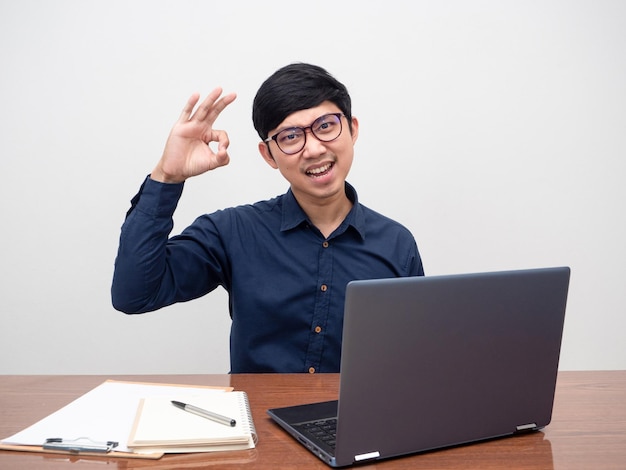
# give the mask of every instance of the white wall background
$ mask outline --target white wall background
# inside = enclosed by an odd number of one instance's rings
[[[176,216],[176,233],[201,213],[275,196],[288,189],[279,174],[260,160],[250,116],[252,99],[262,81],[276,69],[296,60],[321,64],[349,87],[361,126],[351,178],[363,203],[404,223],[415,234],[428,274],[570,265],[572,278],[560,369],[626,369],[625,265],[626,259],[626,2],[606,0],[341,1],[331,2],[178,0],[174,1],[0,0],[0,203],[2,222],[0,250],[0,374],[76,373],[227,373],[229,317],[223,290],[193,302],[138,316],[125,316],[111,308],[109,290],[119,231],[131,198],[158,159],[170,128],[192,91],[205,94],[218,84],[240,96],[217,123],[231,135],[231,165],[188,182]]]

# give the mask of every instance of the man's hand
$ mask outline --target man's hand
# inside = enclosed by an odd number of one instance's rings
[[[199,99],[199,95],[195,94],[190,97],[182,112],[180,117],[170,132],[162,157],[151,174],[151,178],[157,181],[168,183],[180,183],[191,177],[230,163],[227,149],[230,143],[226,131],[213,129],[213,124],[219,115],[237,96],[233,93],[222,96],[222,88],[215,88],[194,112],[194,108]],[[215,153],[208,145],[213,142],[217,142],[217,150]]]

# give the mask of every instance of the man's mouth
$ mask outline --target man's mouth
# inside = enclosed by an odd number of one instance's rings
[[[306,171],[306,174],[310,176],[317,177],[321,176],[325,174],[330,170],[333,165],[332,163],[329,163],[317,168],[310,169]]]

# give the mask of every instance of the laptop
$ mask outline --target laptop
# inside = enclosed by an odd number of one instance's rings
[[[346,293],[339,393],[339,400],[271,409],[267,411],[270,417],[314,454],[332,467],[347,466],[538,430],[549,424],[551,420],[570,274],[569,267],[556,267],[514,271],[353,281],[348,284]]]

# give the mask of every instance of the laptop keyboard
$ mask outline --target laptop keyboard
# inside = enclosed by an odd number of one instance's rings
[[[321,442],[334,449],[336,442],[337,418],[327,418],[329,419],[319,420],[312,422],[304,423],[296,426],[302,433],[309,436],[313,439]]]

